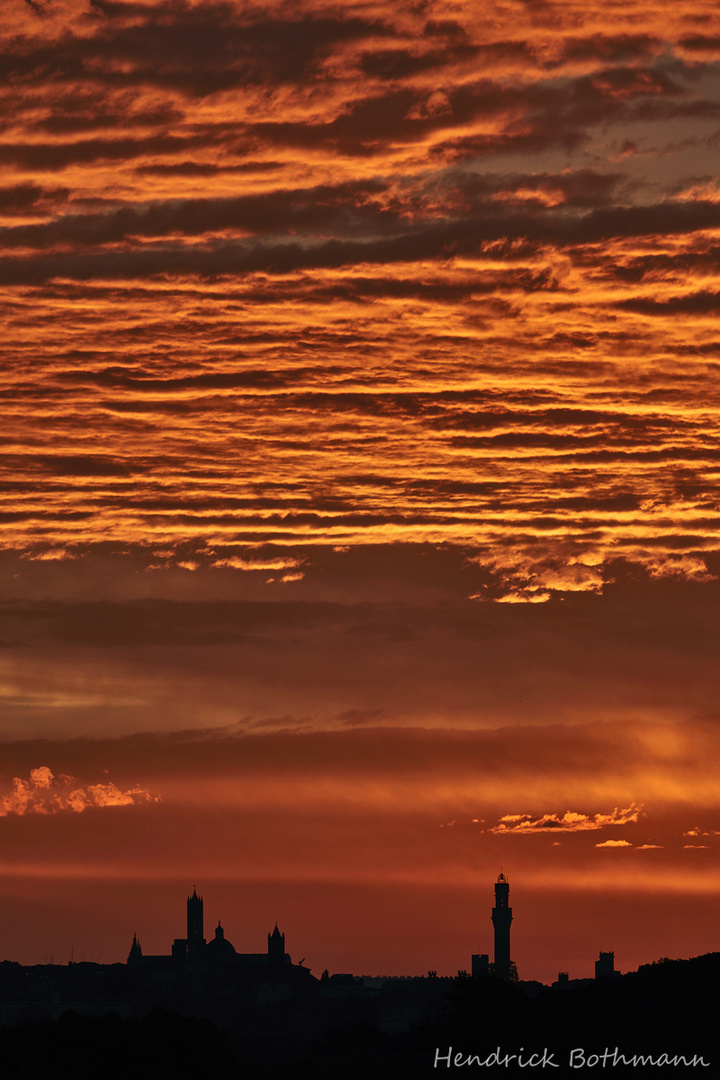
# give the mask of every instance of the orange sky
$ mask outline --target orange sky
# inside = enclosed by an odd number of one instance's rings
[[[720,552],[718,401],[720,32],[715,4],[617,3],[241,3],[229,0],[11,0],[4,13],[0,110],[0,307],[4,348],[0,376],[0,820],[6,931],[0,955],[30,961],[69,956],[69,942],[105,960],[124,959],[133,932],[159,952],[182,932],[184,896],[195,882],[237,947],[255,952],[276,919],[313,970],[453,972],[490,947],[492,885],[502,864],[512,883],[514,957],[524,977],[590,974],[598,949],[614,948],[621,970],[658,957],[719,950],[718,619]]]

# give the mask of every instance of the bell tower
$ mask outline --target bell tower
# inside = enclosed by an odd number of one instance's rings
[[[492,910],[492,920],[494,927],[494,972],[496,977],[508,980],[511,972],[510,949],[510,927],[512,920],[512,910],[509,906],[509,884],[504,874],[501,872],[494,887],[495,891],[495,906]]]
[[[187,957],[193,957],[198,955],[206,944],[203,934],[203,899],[197,895],[194,887],[192,896],[187,899]]]

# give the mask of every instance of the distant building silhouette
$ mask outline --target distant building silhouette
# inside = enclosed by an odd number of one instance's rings
[[[512,920],[512,910],[509,906],[509,884],[504,874],[500,873],[495,886],[495,906],[492,910],[492,920],[494,927],[494,973],[497,977],[508,980],[511,976],[510,941],[510,927]]]
[[[595,979],[611,978],[615,975],[614,962],[614,951],[599,952],[599,959],[595,961]]]
[[[473,978],[479,978],[486,977],[490,974],[489,958],[489,954],[472,954],[471,961],[471,973]]]

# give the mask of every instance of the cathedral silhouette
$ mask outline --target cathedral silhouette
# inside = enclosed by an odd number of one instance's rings
[[[204,934],[204,915],[203,900],[193,887],[193,894],[187,898],[187,937],[174,939],[170,955],[144,955],[136,933],[134,934],[127,961],[127,966],[138,971],[162,973],[209,974],[214,971],[246,978],[281,978],[285,981],[315,981],[308,970],[300,964],[294,965],[285,948],[285,936],[275,923],[274,930],[267,935],[268,947],[266,953],[238,953],[226,936],[219,920],[212,940],[206,941]]]

